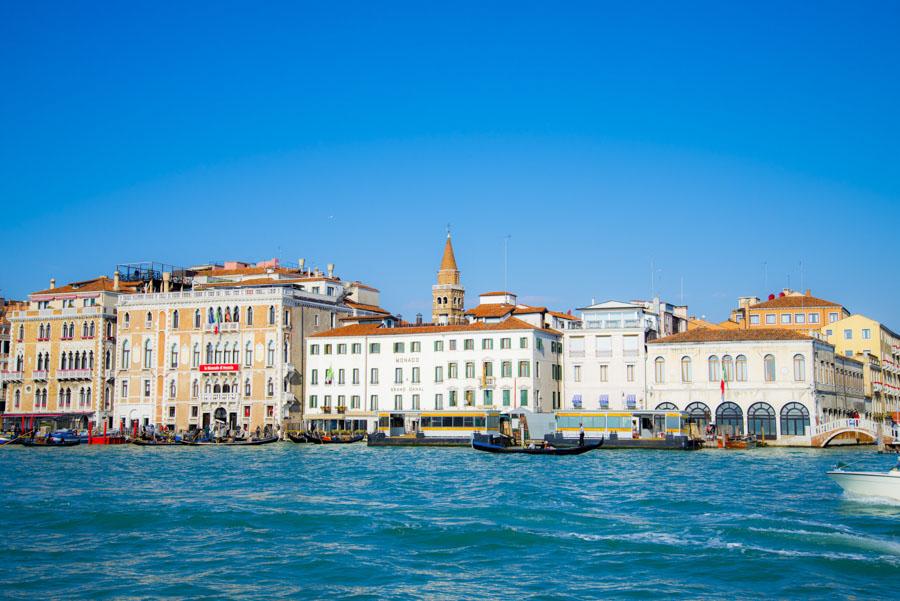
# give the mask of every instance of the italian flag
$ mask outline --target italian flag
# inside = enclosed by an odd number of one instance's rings
[[[721,396],[721,401],[724,402],[726,383],[726,372],[724,364],[722,366],[722,376],[720,384]]]

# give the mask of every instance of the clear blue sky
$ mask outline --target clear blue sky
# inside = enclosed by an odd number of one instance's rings
[[[677,302],[682,292],[693,313],[723,320],[739,295],[766,293],[787,285],[803,286],[900,329],[898,238],[900,219],[900,8],[897,2],[645,3],[531,3],[507,3],[298,3],[217,2],[188,8],[176,2],[82,3],[5,2],[0,8],[0,240],[3,246],[0,294],[15,298],[45,287],[51,275],[61,282],[112,272],[116,262],[155,260],[184,265],[211,260],[306,257],[314,266],[334,262],[340,275],[369,282],[382,290],[383,305],[408,317],[430,309],[430,294],[448,221],[471,305],[479,292],[503,287],[503,236],[510,234],[509,286],[525,300],[565,310],[606,298],[648,297],[652,260],[662,296]]]

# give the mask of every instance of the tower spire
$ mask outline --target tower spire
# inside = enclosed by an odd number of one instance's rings
[[[450,228],[448,223],[447,236],[439,269],[437,275],[437,283],[432,287],[433,301],[433,308],[432,321],[439,324],[458,324],[465,323],[464,306],[464,288],[460,283],[460,274],[455,256],[450,233]]]

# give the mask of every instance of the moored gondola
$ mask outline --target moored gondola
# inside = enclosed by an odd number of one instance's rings
[[[129,440],[132,445],[143,446],[159,447],[164,446],[179,446],[181,442],[177,440],[159,439],[144,439],[137,438]]]
[[[472,440],[472,448],[479,451],[501,454],[552,455],[556,456],[573,455],[579,455],[602,447],[604,440],[601,438],[599,442],[595,444],[582,446],[556,448],[554,447],[547,448],[537,447],[533,448],[523,447],[504,446],[487,442],[476,440]]]
[[[359,442],[364,439],[364,435],[360,434],[346,438],[337,436],[324,435],[320,436],[310,433],[306,435],[307,442],[314,444],[349,444]]]
[[[66,447],[77,446],[81,444],[80,440],[76,438],[70,439],[59,439],[48,437],[41,438],[27,439],[21,442],[23,445],[29,447],[41,448],[46,447]]]
[[[299,444],[304,444],[310,442],[306,434],[300,433],[296,433],[298,434],[288,432],[287,436],[290,441]]]
[[[190,446],[256,446],[278,442],[279,438],[275,436],[260,439],[242,440],[218,441],[188,441],[182,440],[178,444]]]

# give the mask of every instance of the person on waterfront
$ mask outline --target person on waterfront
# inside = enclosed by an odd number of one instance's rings
[[[259,439],[261,434],[261,430],[259,424],[256,429],[256,438]]]
[[[579,446],[584,446],[585,430],[582,422],[579,426]]]

